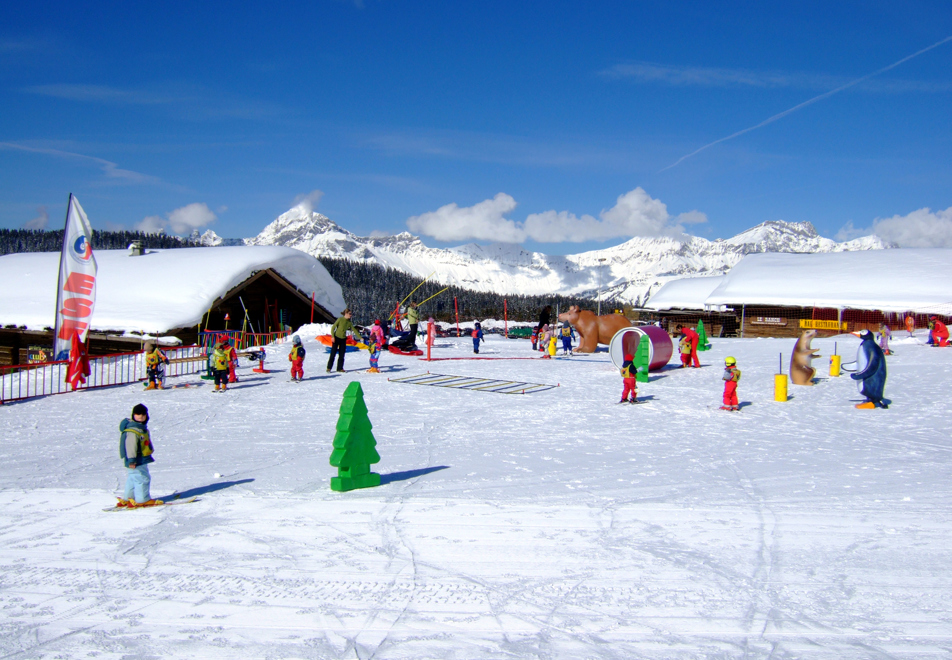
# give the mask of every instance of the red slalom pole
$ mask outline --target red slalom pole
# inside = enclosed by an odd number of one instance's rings
[[[458,297],[454,296],[454,306],[456,322],[457,330],[457,337],[460,337],[459,319],[458,310],[458,305],[457,298]]]
[[[311,301],[310,319],[310,323],[313,324],[314,310],[315,294],[316,293],[312,292]]]

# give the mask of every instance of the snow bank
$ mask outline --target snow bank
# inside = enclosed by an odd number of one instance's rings
[[[899,312],[923,309],[952,302],[952,249],[892,249],[870,251],[815,254],[788,254],[774,253],[749,255],[732,268],[720,284],[706,300],[707,305],[754,304],[869,309]]]
[[[189,248],[165,250],[150,250],[144,255],[131,258],[125,250],[104,250],[94,252],[98,264],[97,299],[92,321],[93,329],[154,333],[197,324],[216,300],[256,272],[271,268],[307,295],[314,291],[315,302],[337,316],[345,306],[341,289],[316,258],[293,248],[270,246],[244,246],[238,247]],[[23,253],[0,257],[0,280],[4,285],[0,298],[0,324],[11,324],[36,329],[53,326],[59,258],[58,253]]]

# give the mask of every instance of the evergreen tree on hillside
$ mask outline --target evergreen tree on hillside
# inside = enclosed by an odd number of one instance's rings
[[[536,296],[479,292],[443,284],[430,279],[415,291],[411,299],[420,302],[444,289],[448,290],[421,305],[421,317],[431,316],[440,321],[454,321],[453,297],[457,298],[460,320],[502,318],[505,299],[511,321],[536,321],[541,308],[548,304],[564,310],[573,304],[592,309],[596,306],[595,301],[581,297],[556,295]],[[355,321],[367,325],[377,318],[387,318],[401,300],[421,282],[419,277],[376,264],[356,262],[350,260],[321,257],[320,260],[330,274],[342,287],[345,300],[354,313]]]
[[[138,231],[107,231],[93,230],[93,250],[118,249],[126,249],[131,242],[140,241],[145,248],[158,249],[168,249],[184,247],[199,247],[200,244],[174,236],[163,234],[148,234]],[[62,249],[63,230],[0,229],[0,255],[28,252],[58,252]]]

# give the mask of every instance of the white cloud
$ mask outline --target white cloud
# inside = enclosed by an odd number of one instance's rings
[[[294,206],[301,207],[307,213],[312,213],[325,193],[319,190],[314,190],[309,193],[300,195],[294,198]]]
[[[952,207],[934,213],[928,208],[923,208],[912,212],[904,216],[897,215],[890,218],[876,219],[873,224],[871,233],[874,233],[884,240],[896,243],[901,247],[920,248],[927,248],[931,247],[946,248],[952,247]]]
[[[38,216],[24,223],[23,227],[27,229],[40,230],[46,229],[49,221],[49,217],[46,206],[39,206],[37,210]]]
[[[218,218],[205,203],[192,203],[168,213],[166,220],[159,216],[148,216],[135,225],[135,229],[148,233],[162,233],[169,229],[176,234],[188,234],[193,230],[206,226]]]
[[[148,216],[134,226],[136,230],[149,234],[154,234],[165,233],[166,229],[166,220],[159,216]]]
[[[410,230],[442,241],[477,240],[518,243],[526,239],[525,232],[518,227],[516,223],[503,216],[514,210],[517,204],[512,197],[504,193],[498,193],[493,199],[484,201],[470,207],[461,207],[453,203],[444,206],[435,211],[412,217],[407,220],[407,225]]]
[[[579,217],[570,212],[550,210],[529,215],[524,222],[517,222],[504,217],[516,208],[516,201],[504,192],[471,207],[460,208],[454,202],[435,211],[407,219],[409,230],[445,241],[478,240],[518,243],[528,239],[548,243],[596,241],[639,236],[681,236],[684,232],[683,225],[707,222],[706,215],[695,210],[676,216],[669,215],[665,204],[647,194],[639,187],[618,197],[614,206],[601,212],[598,219],[588,214]]]
[[[205,203],[193,203],[175,210],[168,214],[170,227],[174,233],[179,234],[189,233],[194,229],[206,226],[214,221],[217,216],[208,207]]]

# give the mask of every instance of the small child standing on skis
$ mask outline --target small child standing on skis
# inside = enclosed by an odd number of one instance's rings
[[[574,337],[574,331],[571,325],[567,320],[562,325],[560,332],[562,344],[563,354],[564,355],[572,356],[573,353],[572,348]]]
[[[126,480],[124,494],[117,503],[117,507],[133,507],[159,505],[164,503],[160,500],[153,500],[150,495],[151,479],[147,464],[155,461],[152,457],[153,449],[147,425],[149,419],[147,407],[140,403],[132,409],[132,419],[127,418],[122,420],[119,426],[120,434],[119,452],[126,468]]]
[[[229,357],[225,347],[225,342],[218,342],[212,355],[210,360],[215,382],[215,392],[223,391],[227,391],[228,377]]]
[[[723,401],[722,410],[736,411],[740,410],[737,393],[737,388],[741,373],[737,367],[735,358],[730,356],[725,359],[725,370],[722,377],[725,382],[723,397]]]
[[[538,327],[534,328],[533,327],[530,337],[531,342],[532,346],[532,350],[534,351],[538,350],[537,347],[539,336],[539,328]]]
[[[480,322],[476,321],[473,330],[471,334],[473,341],[473,352],[477,355],[479,352],[479,345],[481,340],[483,340],[483,334]]]
[[[633,356],[630,354],[625,354],[623,364],[620,371],[623,378],[624,387],[622,396],[619,403],[624,403],[628,400],[630,395],[630,403],[633,404],[637,403],[637,368],[633,362]]]
[[[287,359],[292,363],[291,370],[291,380],[299,382],[303,380],[303,364],[307,350],[303,348],[300,336],[296,335],[292,338],[292,348]]]
[[[160,389],[164,389],[164,370],[163,366],[169,364],[169,360],[166,356],[155,343],[150,341],[145,343],[144,347],[145,351],[145,361],[148,379],[148,383],[147,390]]]

